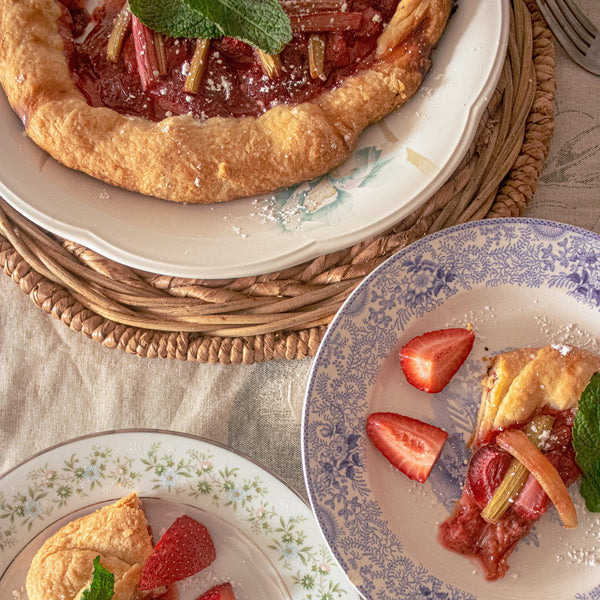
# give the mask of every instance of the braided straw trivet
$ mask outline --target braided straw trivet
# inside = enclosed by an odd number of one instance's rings
[[[272,274],[225,280],[185,279],[147,273],[120,265],[76,244],[53,236],[25,219],[0,198],[0,259],[5,271],[38,306],[72,328],[110,348],[118,348],[143,357],[159,357],[210,363],[251,363],[276,359],[298,359],[314,355],[329,323],[344,300],[369,272],[398,250],[425,235],[458,223],[484,218],[520,216],[533,195],[541,169],[549,151],[554,123],[554,51],[549,31],[532,0],[513,0],[508,52],[498,86],[484,114],[469,152],[447,183],[419,209],[391,229],[354,246]]]

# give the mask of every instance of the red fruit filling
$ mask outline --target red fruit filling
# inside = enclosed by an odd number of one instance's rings
[[[481,516],[481,511],[502,480],[505,460],[508,455],[498,448],[494,442],[499,432],[493,432],[490,442],[476,449],[471,462],[462,495],[452,515],[439,526],[439,541],[446,548],[478,561],[483,567],[486,579],[495,580],[504,576],[508,569],[508,559],[517,543],[529,533],[533,525],[549,507],[548,497],[534,478],[530,476],[513,503],[496,524],[487,523]],[[575,482],[580,475],[571,441],[571,433],[573,421],[573,410],[552,413],[555,422],[543,450],[544,454],[557,470],[566,486]],[[526,424],[522,424],[517,429],[523,429]]]
[[[343,79],[371,65],[374,61],[377,39],[396,10],[398,0],[347,0],[344,11],[332,10],[329,2],[309,14],[290,14],[294,37],[279,55],[282,67],[278,76],[272,78],[266,75],[259,56],[248,44],[227,37],[210,41],[201,83],[197,93],[188,93],[183,89],[194,50],[196,40],[164,38],[167,74],[157,77],[152,69],[137,63],[134,36],[130,30],[126,35],[119,60],[115,63],[108,61],[106,55],[107,43],[115,18],[123,6],[123,0],[107,0],[89,16],[74,0],[60,0],[65,7],[65,15],[60,27],[72,76],[77,86],[92,106],[104,106],[122,113],[157,121],[173,114],[190,114],[203,119],[216,116],[257,116],[279,103],[293,105],[310,100],[325,90],[338,86]],[[309,38],[314,32],[325,37],[324,77],[312,77],[308,56]],[[407,40],[413,55],[428,54],[429,48],[417,48]],[[91,31],[86,35],[81,35],[89,24]]]
[[[485,507],[492,497],[495,491],[501,482],[513,458],[509,454],[493,445],[487,445],[478,449],[473,456],[469,465],[466,483],[467,491],[477,506],[481,509]]]

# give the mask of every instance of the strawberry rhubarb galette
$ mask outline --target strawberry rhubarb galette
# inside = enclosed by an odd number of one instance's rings
[[[215,545],[206,527],[186,515],[177,518],[154,546],[151,532],[141,500],[133,493],[115,502],[69,523],[45,541],[33,560],[26,578],[26,587],[29,600],[174,600],[177,596],[173,587],[177,582],[192,576],[209,566],[216,558]],[[222,582],[199,595],[197,600],[235,600],[233,586],[228,582]]]
[[[600,372],[600,357],[582,349],[568,346],[548,346],[540,349],[519,349],[495,357],[484,382],[477,423],[472,442],[472,454],[462,495],[453,513],[439,528],[439,540],[444,547],[474,560],[482,566],[486,579],[495,580],[504,576],[509,568],[508,559],[519,541],[527,535],[533,526],[553,503],[565,528],[574,528],[577,524],[576,510],[567,488],[583,475],[581,491],[589,510],[600,511]]]
[[[270,191],[324,174],[343,162],[355,148],[361,130],[402,105],[415,94],[431,64],[431,54],[445,28],[453,0],[129,0],[99,0],[0,0],[0,80],[10,103],[23,122],[29,138],[63,164],[117,186],[177,202],[212,203]]]

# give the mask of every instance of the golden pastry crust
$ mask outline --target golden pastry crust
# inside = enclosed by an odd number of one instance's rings
[[[61,163],[117,186],[177,202],[210,203],[272,191],[326,173],[346,160],[352,152],[363,129],[405,103],[417,90],[430,66],[429,53],[441,36],[449,16],[452,0],[401,0],[394,17],[379,39],[377,60],[370,68],[346,79],[341,86],[294,107],[279,105],[258,117],[230,118],[215,117],[202,121],[187,115],[170,117],[156,123],[141,118],[124,116],[110,109],[91,107],[72,81],[59,28],[63,7],[54,0],[0,0],[0,81],[14,110],[19,114],[31,139]]]
[[[148,524],[142,507],[137,495],[133,493],[110,505],[106,506],[91,514],[72,521],[49,538],[35,555],[26,579],[26,587],[29,600],[73,600],[78,598],[91,581],[94,559],[99,555],[101,564],[115,575],[114,600],[134,600],[138,599],[137,586],[143,564],[152,551],[153,546]]]
[[[479,408],[477,423],[474,435],[479,442],[489,432],[494,430],[494,422],[500,404],[507,392],[512,382],[526,364],[532,360],[539,349],[535,348],[523,348],[497,355],[490,365],[487,376],[483,382],[482,396]]]
[[[481,443],[491,431],[503,429],[515,424],[527,422],[537,410],[546,407],[557,410],[575,408],[584,389],[594,372],[600,370],[600,357],[586,350],[571,346],[550,345],[540,349],[530,348],[521,349],[499,355],[495,358],[483,383],[482,401],[480,405],[475,435],[476,443]]]

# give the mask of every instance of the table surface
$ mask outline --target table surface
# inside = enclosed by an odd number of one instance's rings
[[[220,442],[258,461],[306,498],[301,465],[300,426],[304,391],[313,360],[277,361],[252,365],[214,365],[159,359],[152,360],[130,355],[120,350],[110,350],[74,331],[36,307],[10,278],[0,275],[0,474],[34,454],[54,444],[85,434],[121,428],[154,428],[187,432]],[[554,139],[535,196],[525,216],[548,219],[571,224],[600,233],[600,79],[577,67],[557,45],[556,54],[557,95]],[[580,5],[596,24],[600,24],[600,4],[595,0],[580,0]]]

